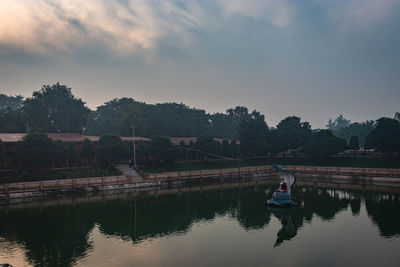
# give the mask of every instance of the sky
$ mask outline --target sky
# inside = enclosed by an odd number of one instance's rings
[[[92,109],[114,98],[131,97],[138,101],[149,103],[178,102],[214,113],[239,105],[264,113],[268,126],[274,126],[286,116],[295,115],[311,123],[313,128],[324,128],[329,118],[335,118],[340,114],[354,122],[386,116],[391,117],[400,110],[400,1],[396,0],[213,0],[146,0],[0,0],[0,93],[29,97],[43,85],[59,82],[72,88],[72,93],[83,100]]]

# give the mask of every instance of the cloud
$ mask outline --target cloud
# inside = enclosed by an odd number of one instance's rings
[[[157,47],[164,39],[170,40],[176,47],[189,45],[196,40],[195,31],[210,31],[220,23],[235,16],[242,16],[265,21],[276,27],[284,27],[289,24],[292,7],[285,1],[279,1],[239,0],[235,1],[221,0],[210,1],[194,0],[182,1],[166,0],[162,1],[148,0],[123,0],[117,1],[99,0],[0,0],[0,45],[38,54],[46,54],[56,51],[72,51],[76,48],[101,44],[111,51],[120,54],[132,53],[142,50],[150,50]]]
[[[390,15],[399,5],[399,0],[346,0],[344,1],[339,1],[335,2],[329,9],[328,15],[331,20],[337,27],[341,31],[346,32],[354,30],[358,30],[367,29],[372,26],[382,21]]]

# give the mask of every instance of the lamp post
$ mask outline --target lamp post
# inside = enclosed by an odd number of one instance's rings
[[[134,124],[131,125],[133,137],[133,165],[135,169],[136,167],[136,156],[135,141],[135,137]]]

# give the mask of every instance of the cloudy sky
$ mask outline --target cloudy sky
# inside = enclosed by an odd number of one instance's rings
[[[93,108],[111,99],[127,96],[146,103],[180,102],[212,112],[223,112],[228,108],[240,105],[259,110],[266,116],[267,123],[272,127],[287,115],[296,115],[311,123],[314,128],[324,127],[328,119],[341,114],[355,122],[390,115],[400,111],[400,0],[306,0],[302,1],[254,0],[146,0],[0,0],[0,93],[11,95],[20,94],[28,97],[43,85],[59,82],[72,87],[73,93]]]

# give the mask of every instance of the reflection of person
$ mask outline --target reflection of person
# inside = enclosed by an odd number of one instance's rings
[[[287,184],[285,183],[284,178],[281,178],[281,181],[279,189],[275,190],[275,192],[287,192]]]

